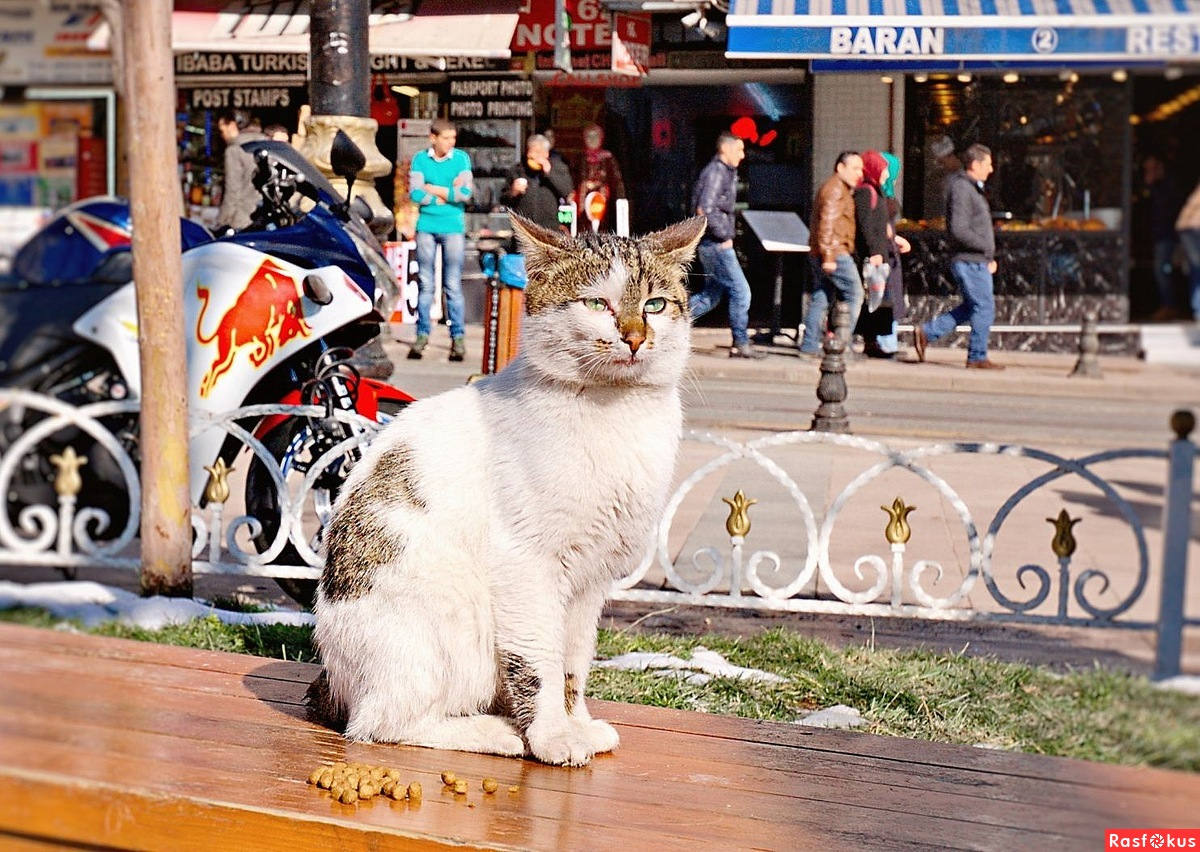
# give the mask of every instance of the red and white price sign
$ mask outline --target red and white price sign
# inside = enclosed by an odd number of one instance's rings
[[[612,32],[612,69],[614,73],[632,76],[644,76],[650,61],[651,41],[651,23],[650,16],[646,14],[614,13]]]

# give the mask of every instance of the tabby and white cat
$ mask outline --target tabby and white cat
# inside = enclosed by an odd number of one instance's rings
[[[356,740],[397,742],[439,748],[533,757],[548,763],[578,765],[619,745],[615,728],[590,716],[582,698],[605,593],[643,552],[660,517],[676,458],[682,419],[679,386],[689,352],[690,321],[683,277],[706,223],[698,216],[637,240],[603,235],[574,240],[513,217],[525,254],[529,278],[519,357],[497,376],[414,403],[380,434],[346,481],[326,533],[326,563],[317,593],[315,638],[326,670],[309,692],[318,710]]]

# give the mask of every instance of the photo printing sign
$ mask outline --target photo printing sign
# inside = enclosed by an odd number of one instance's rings
[[[512,78],[452,78],[449,82],[449,118],[454,119],[520,119],[533,117],[533,83],[530,79]]]

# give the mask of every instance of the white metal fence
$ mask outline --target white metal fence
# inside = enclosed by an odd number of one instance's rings
[[[1176,435],[1163,449],[1118,449],[1071,458],[1024,446],[958,442],[899,449],[866,438],[813,432],[784,432],[744,442],[706,433],[687,432],[686,445],[708,447],[708,457],[687,473],[674,490],[652,546],[637,568],[614,587],[613,598],[666,605],[681,604],[780,611],[1079,626],[1156,631],[1158,677],[1178,675],[1184,628],[1200,626],[1200,618],[1186,611],[1187,552],[1192,533],[1193,467],[1198,448],[1189,438],[1195,421],[1190,412],[1176,412],[1170,424]],[[0,564],[53,565],[71,576],[84,565],[139,569],[137,533],[140,496],[134,439],[124,426],[137,414],[136,402],[106,402],[75,408],[43,395],[0,388],[0,488],[9,498],[0,519]],[[192,507],[194,571],[315,580],[320,573],[319,532],[330,508],[329,472],[349,462],[380,426],[359,416],[322,408],[269,405],[244,408],[192,423],[192,432],[221,428],[234,446],[232,469],[220,460],[210,466],[203,504]],[[1046,537],[1045,561],[1012,565],[996,555],[1000,533],[1026,500],[1071,476],[1088,487],[1130,536],[1129,555],[1077,568],[1075,526],[1079,520],[1060,508]],[[896,470],[913,476],[949,510],[936,524],[952,524],[965,555],[952,565],[912,551],[913,508],[900,496],[885,502],[880,549],[847,560],[834,553],[835,532],[853,500],[879,492],[881,477]],[[995,459],[1011,468],[1016,459],[1045,469],[1016,486],[984,523],[969,507],[970,494],[934,470],[936,461],[958,456]],[[703,524],[703,507],[715,503],[716,493],[701,493],[702,485],[736,467],[759,491],[784,498],[767,519],[782,525],[773,538],[786,542],[792,558],[748,544],[753,498],[739,491],[721,499],[730,506],[723,535]],[[853,452],[875,457],[824,505],[815,504],[778,456],[803,447]],[[1165,465],[1159,554],[1148,541],[1146,510],[1131,503],[1098,467],[1134,460]],[[352,436],[333,444],[305,447],[303,419],[329,416],[350,427]],[[270,449],[253,433],[257,423],[276,414],[299,419],[291,445]],[[40,479],[53,486],[43,502],[18,498]],[[102,456],[109,478],[90,482]],[[256,517],[249,509],[269,507],[271,517]],[[257,479],[245,479],[251,466],[257,467]],[[936,523],[926,509],[921,524]],[[852,547],[871,546],[858,536]]]

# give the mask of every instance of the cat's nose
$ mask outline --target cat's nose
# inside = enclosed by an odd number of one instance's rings
[[[622,338],[627,344],[631,350],[631,354],[635,354],[646,339],[645,334],[640,331],[633,330],[623,334]]]

